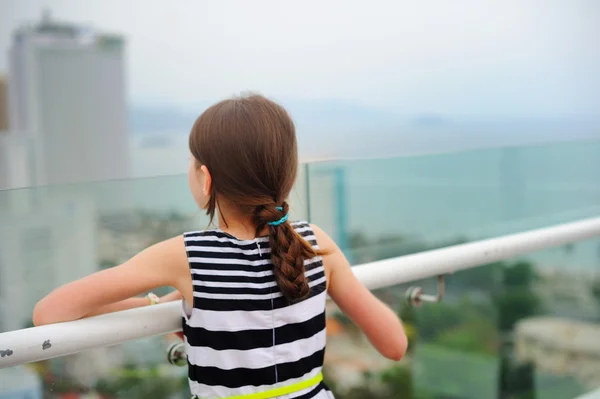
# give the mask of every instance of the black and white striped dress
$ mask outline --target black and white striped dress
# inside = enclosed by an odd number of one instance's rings
[[[274,397],[290,399],[332,399],[333,395],[322,382],[318,382],[323,363],[326,340],[325,320],[326,278],[321,257],[305,260],[306,275],[310,282],[311,292],[307,299],[290,305],[286,303],[275,281],[268,237],[261,237],[251,240],[239,240],[220,229],[185,233],[184,239],[194,287],[194,301],[192,309],[184,302],[183,328],[188,359],[190,390],[198,398],[224,398],[244,396],[266,398],[263,392],[281,392],[276,390],[310,381],[317,382],[296,392]],[[295,230],[314,247],[318,248],[314,233],[307,222],[291,223]]]

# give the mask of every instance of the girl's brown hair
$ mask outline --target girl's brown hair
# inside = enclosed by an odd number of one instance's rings
[[[192,129],[189,140],[190,151],[198,163],[207,167],[212,176],[212,190],[206,211],[212,223],[220,199],[225,200],[252,218],[257,237],[267,226],[275,278],[284,297],[291,302],[307,298],[310,289],[304,268],[304,260],[321,254],[299,235],[287,221],[277,225],[269,225],[288,214],[290,208],[286,202],[296,178],[298,164],[297,145],[294,123],[284,108],[259,94],[225,100],[211,106],[197,119]]]

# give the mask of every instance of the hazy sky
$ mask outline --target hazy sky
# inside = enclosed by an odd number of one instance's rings
[[[247,90],[257,90],[275,98],[309,100],[318,99],[341,100],[374,106],[385,106],[403,114],[437,113],[455,115],[598,115],[600,111],[600,0],[398,1],[326,1],[322,0],[284,1],[84,0],[0,0],[0,72],[7,68],[6,54],[12,30],[22,22],[37,20],[44,6],[51,8],[54,19],[90,24],[103,31],[123,33],[127,40],[128,91],[131,102],[167,104],[188,107]]]

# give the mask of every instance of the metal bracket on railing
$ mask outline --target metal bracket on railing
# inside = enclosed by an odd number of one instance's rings
[[[167,358],[170,364],[177,366],[187,366],[187,355],[185,351],[185,344],[182,342],[175,342],[171,344],[167,350]]]
[[[422,287],[410,287],[405,294],[409,304],[416,307],[421,306],[424,302],[435,303],[441,302],[444,295],[445,287],[444,275],[438,275],[437,278],[437,295],[430,295],[424,294]]]

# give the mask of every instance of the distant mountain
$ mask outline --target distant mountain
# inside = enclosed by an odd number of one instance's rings
[[[316,126],[323,128],[336,128],[388,126],[396,125],[401,121],[392,110],[367,106],[339,100],[282,100],[281,103],[288,109],[299,128],[308,128]],[[129,107],[129,127],[131,132],[138,133],[173,131],[188,132],[200,112],[205,109],[206,105],[196,107],[198,111],[193,112],[168,105],[164,106],[142,106],[134,104]]]
[[[289,111],[296,122],[303,124],[316,124],[321,126],[333,124],[336,125],[342,125],[391,124],[398,123],[400,119],[396,114],[395,110],[382,107],[374,107],[356,103],[339,100],[331,100],[323,99],[321,100],[293,100],[287,101],[283,100],[282,103]]]
[[[170,106],[145,106],[131,105],[128,110],[128,117],[129,131],[133,133],[145,133],[170,131],[177,132],[179,131],[188,133],[198,114],[186,111]]]

